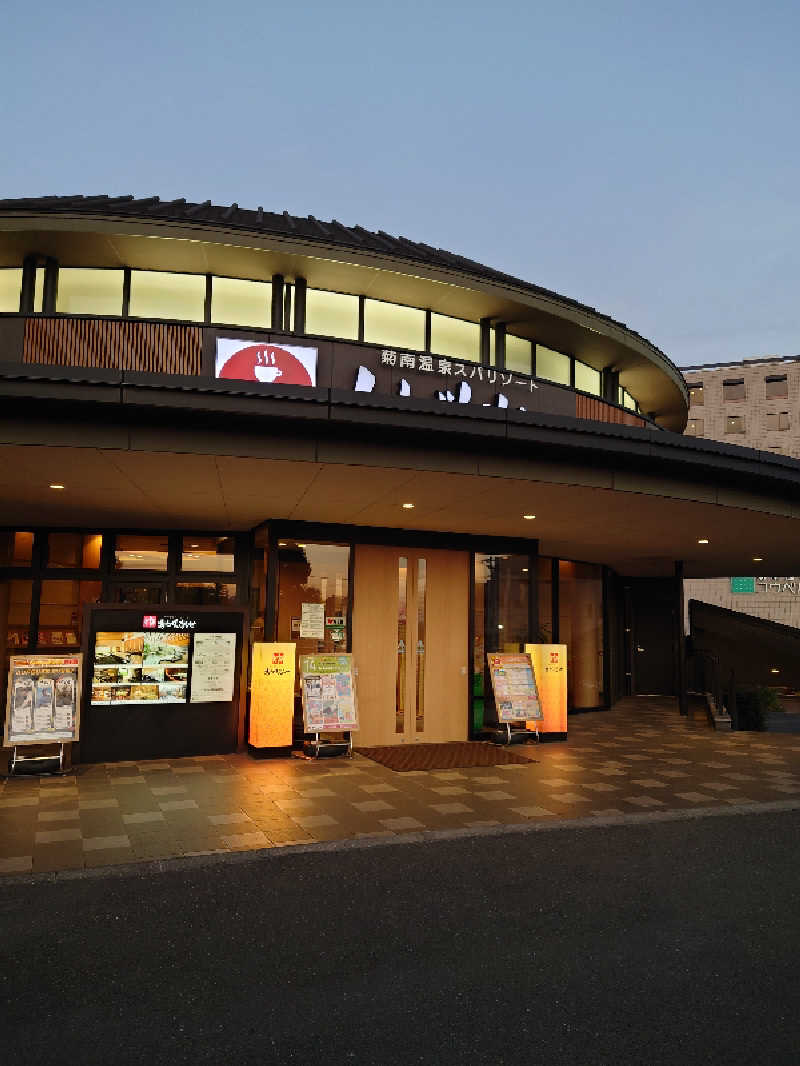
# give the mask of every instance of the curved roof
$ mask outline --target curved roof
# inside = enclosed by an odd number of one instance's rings
[[[655,409],[661,423],[672,429],[683,429],[689,397],[681,372],[665,353],[636,331],[591,306],[448,251],[402,237],[394,237],[382,231],[372,232],[360,226],[347,226],[335,220],[324,222],[311,215],[303,217],[257,209],[245,209],[234,203],[228,206],[187,202],[184,198],[165,201],[156,196],[145,198],[77,195],[8,199],[0,199],[0,217],[32,220],[50,215],[136,221],[149,220],[153,223],[207,228],[211,242],[213,233],[238,231],[291,242],[294,246],[347,248],[352,254],[424,267],[525,294],[578,315],[577,324],[599,335],[604,332],[656,365],[669,380],[668,396],[663,390],[650,390],[640,377],[631,390],[642,402],[643,410]],[[578,357],[595,364],[593,357],[574,351]],[[600,361],[610,366],[614,359],[606,358]],[[547,336],[540,338],[545,343],[555,344]]]

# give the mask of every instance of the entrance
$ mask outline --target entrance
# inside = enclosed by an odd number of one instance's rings
[[[469,553],[463,552],[361,545],[356,547],[353,606],[352,643],[357,676],[360,729],[355,739],[358,746],[463,740],[467,739],[469,571]]]

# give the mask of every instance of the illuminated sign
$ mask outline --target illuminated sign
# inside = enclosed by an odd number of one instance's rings
[[[318,349],[311,347],[281,345],[237,339],[218,338],[216,344],[215,378],[221,379],[301,386],[315,386],[317,381],[317,363]]]
[[[253,650],[250,710],[248,741],[254,748],[268,748],[289,747],[292,742],[292,727],[294,711],[295,659],[295,645],[291,643],[253,643]]]

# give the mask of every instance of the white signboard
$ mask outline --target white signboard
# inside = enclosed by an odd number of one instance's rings
[[[300,637],[322,640],[325,638],[325,622],[324,605],[316,603],[302,603],[301,608]]]
[[[215,378],[303,386],[316,386],[318,348],[304,346],[275,344],[238,339],[218,338],[216,344]]]
[[[190,703],[230,702],[233,698],[234,690],[236,647],[236,633],[195,633],[192,662]]]

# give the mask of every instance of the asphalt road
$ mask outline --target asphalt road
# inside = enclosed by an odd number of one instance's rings
[[[306,854],[168,872],[43,883],[0,884],[1,1059],[3,1063],[87,1063],[518,1064],[794,1064],[800,1061],[798,1027],[799,811],[615,827],[541,832]]]

